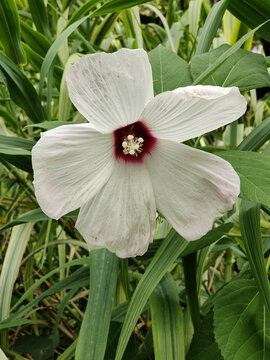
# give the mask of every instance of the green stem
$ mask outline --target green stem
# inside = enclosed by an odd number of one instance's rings
[[[226,283],[230,281],[231,280],[232,270],[232,251],[231,249],[227,249],[226,251],[225,260],[225,274],[224,278]]]
[[[230,127],[230,147],[233,151],[237,146],[237,134],[238,122],[237,120],[233,122],[229,125]]]
[[[200,318],[200,309],[198,297],[197,286],[196,276],[197,264],[197,253],[195,252],[183,257],[183,261],[185,280],[185,286],[187,293],[191,316],[195,332],[200,326],[201,321]]]

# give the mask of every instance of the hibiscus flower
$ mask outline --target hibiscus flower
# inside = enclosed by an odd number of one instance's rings
[[[122,49],[112,54],[98,53],[84,56],[73,64],[67,72],[67,83],[70,99],[78,110],[90,123],[61,126],[41,134],[41,138],[33,148],[32,154],[35,194],[42,210],[51,218],[57,219],[75,209],[80,209],[76,226],[91,249],[106,248],[115,253],[120,257],[130,257],[144,254],[153,238],[156,224],[156,210],[157,208],[179,234],[189,241],[198,239],[210,229],[214,220],[232,208],[240,189],[239,177],[228,162],[212,154],[192,148],[180,143],[225,125],[239,118],[246,111],[246,101],[236,87],[226,88],[211,86],[190,86],[164,92],[154,97],[151,68],[146,51]]]

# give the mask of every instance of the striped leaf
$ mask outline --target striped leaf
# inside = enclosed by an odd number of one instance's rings
[[[150,305],[152,324],[155,358],[157,360],[169,360],[174,359],[183,360],[185,359],[184,348],[184,335],[183,316],[179,301],[179,298],[176,284],[171,274],[167,273],[156,287],[149,299]]]
[[[110,324],[112,303],[115,292],[116,286],[118,267],[118,258],[112,253],[105,249],[99,249],[90,252],[90,291],[87,306],[81,327],[75,354],[75,360],[102,360],[105,353]]]
[[[22,46],[20,42],[20,26],[19,17],[15,1],[16,0],[0,1],[0,41],[2,44],[6,54],[11,60],[17,64],[23,64],[27,61]]]
[[[173,230],[172,229],[158,250],[148,267],[137,287],[132,298],[124,321],[119,341],[115,360],[121,360],[130,337],[136,325],[136,323],[148,299],[153,291],[167,271],[169,266],[178,258],[187,246],[189,243]]]

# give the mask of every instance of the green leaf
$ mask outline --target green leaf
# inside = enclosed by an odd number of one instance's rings
[[[40,208],[38,208],[20,216],[16,219],[0,227],[0,231],[2,231],[5,229],[21,224],[40,221],[49,220],[49,218],[44,214]]]
[[[45,119],[44,113],[39,100],[35,89],[30,81],[22,72],[19,68],[6,57],[0,53],[0,68],[3,72],[5,76],[7,83],[11,99],[19,106],[21,107],[33,122],[40,122]]]
[[[98,4],[103,0],[90,0],[86,2],[75,11],[69,20],[66,27],[68,27],[75,22],[79,20],[83,16],[91,10]]]
[[[44,0],[28,0],[28,2],[30,10],[34,23],[36,27],[39,32],[44,34],[46,37],[50,39],[51,35],[49,27],[48,17],[47,14],[47,10],[44,3]]]
[[[35,298],[24,306],[16,313],[12,315],[0,323],[0,326],[4,325],[8,322],[13,322],[22,317],[30,311],[37,303],[41,301],[48,296],[67,289],[78,288],[82,286],[86,286],[89,282],[89,268],[85,266],[81,266],[80,268],[64,279],[59,281]],[[20,304],[31,295],[32,295],[34,290],[44,281],[53,274],[58,272],[61,268],[65,268],[69,266],[74,266],[88,262],[84,259],[78,259],[75,261],[73,261],[55,269],[32,285],[13,307],[17,307],[19,303]]]
[[[239,49],[240,49],[243,44],[259,29],[264,25],[262,24],[257,27],[240,38],[235,44],[222,54],[218,57],[214,63],[209,65],[196,79],[193,83],[193,85],[196,85],[204,83],[206,79],[210,77],[223,63]]]
[[[80,122],[62,121],[45,121],[45,122],[37,124],[33,124],[25,126],[27,127],[33,127],[42,129],[47,130],[48,130],[64,125],[72,125],[82,123]]]
[[[254,29],[253,28],[264,22],[270,18],[270,11],[269,0],[231,0],[228,6],[229,11],[246,25],[250,28]],[[268,41],[270,41],[270,24],[269,22],[257,30],[258,34]]]
[[[40,335],[38,336],[30,334],[26,334],[19,336],[15,342],[14,346],[14,350],[19,353],[28,353],[36,360],[47,360],[52,358],[56,347],[59,343],[59,336],[58,331],[54,331],[50,334]]]
[[[257,290],[256,283],[252,280],[236,280],[226,286],[217,294],[214,309],[214,328],[215,338],[218,344],[222,354],[225,360],[245,360],[270,359],[270,317],[265,308]]]
[[[95,27],[94,31],[91,37],[91,43],[95,44],[95,46],[100,46],[102,41],[103,41],[110,32],[112,29],[119,15],[118,13],[114,13],[110,14],[107,14],[99,25]]]
[[[37,31],[36,31],[26,23],[22,21],[21,20],[22,37],[25,42],[30,48],[36,52],[41,56],[44,57],[46,54],[51,45],[50,41],[41,33]]]
[[[206,52],[210,49],[212,42],[217,32],[224,14],[230,0],[222,0],[216,3],[215,3],[207,17],[204,26],[203,26],[198,46],[196,51],[196,55],[199,55]]]
[[[270,289],[269,282],[264,260],[263,247],[261,236],[260,225],[260,205],[246,200],[242,200],[240,204],[239,219],[242,238],[249,262],[259,291],[264,301],[267,310],[270,315]]]
[[[209,231],[208,233],[198,240],[189,242],[188,245],[184,251],[183,250],[182,256],[186,256],[199,250],[205,247],[210,245],[214,242],[219,240],[225,233],[229,232],[233,225],[232,223],[225,223]]]
[[[205,360],[207,355],[207,360],[223,360],[223,357],[222,357],[214,336],[214,326],[213,311],[210,311],[205,317],[198,331],[194,334],[190,348],[186,358],[186,360]]]
[[[10,136],[0,135],[0,147],[3,147],[4,145],[8,147],[14,148],[18,148],[27,150],[31,150],[35,143],[34,141],[27,139],[18,137],[14,137]]]
[[[139,283],[134,293],[129,306],[124,322],[119,341],[115,360],[120,360],[122,357],[129,339],[139,317],[148,299],[155,288],[167,271],[169,266],[179,257],[188,244],[183,238],[172,229],[158,250],[148,267],[145,273]]]
[[[129,8],[145,3],[149,2],[151,0],[128,0],[130,1],[122,0],[113,0],[109,1],[102,6],[100,8],[93,12],[92,16],[98,16],[103,15],[114,12],[118,12],[123,10]]]
[[[23,255],[27,244],[30,237],[33,225],[31,223],[17,226],[12,231],[2,268],[0,279],[0,320],[6,319],[9,315],[11,301],[12,297],[13,287],[18,274],[21,261]]]
[[[267,118],[263,120],[261,124],[260,124],[238,145],[237,150],[252,151],[258,151],[264,143],[265,144],[270,138],[270,117],[267,117]]]
[[[148,57],[152,67],[153,76],[153,80],[155,95],[165,91],[173,90],[179,87],[187,86],[192,84],[192,79],[189,67],[189,65],[175,53],[159,44],[159,46],[148,53]]]
[[[267,70],[266,61],[264,56],[247,51],[243,49],[239,49],[232,55],[209,77],[201,84],[221,86],[227,87],[236,86],[242,91],[270,86],[270,76]],[[216,62],[219,57],[231,48],[228,44],[224,44],[219,47],[207,53],[195,56],[192,60],[191,67],[191,71],[194,81],[210,66]]]
[[[233,167],[238,174],[240,178],[241,184],[241,191],[240,196],[243,198],[266,205],[266,206],[270,206],[270,194],[269,190],[270,186],[270,165],[269,156],[253,152],[241,151],[227,151],[225,152],[218,152],[217,155],[230,162]]]
[[[75,31],[78,27],[80,25],[87,19],[90,17],[88,15],[72,24],[68,27],[59,35],[50,48],[47,53],[42,64],[40,75],[39,92],[39,96],[41,99],[44,84],[45,80],[45,78],[53,65],[54,61],[59,49],[60,49],[63,44],[70,34]]]
[[[112,303],[116,288],[117,275],[118,269],[118,260],[117,256],[106,249],[98,249],[90,252],[90,291],[87,306],[81,327],[75,354],[75,360],[102,360],[104,357],[109,329],[111,314]]]
[[[20,26],[19,17],[16,5],[15,0],[10,0],[6,1],[1,1],[0,4],[0,41],[2,44],[6,54],[9,58],[17,64],[24,64],[26,61],[24,51],[20,42]]]
[[[185,359],[184,346],[184,331],[183,316],[179,301],[178,293],[176,284],[171,274],[167,272],[153,292],[149,299],[150,305],[153,335],[155,358],[157,360],[174,359],[183,360]]]

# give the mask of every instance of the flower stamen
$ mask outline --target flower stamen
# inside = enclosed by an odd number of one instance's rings
[[[141,137],[139,137],[139,138],[131,134],[129,134],[129,135],[123,138],[122,146],[123,148],[123,153],[126,155],[138,156],[143,150],[143,145],[144,139]]]

